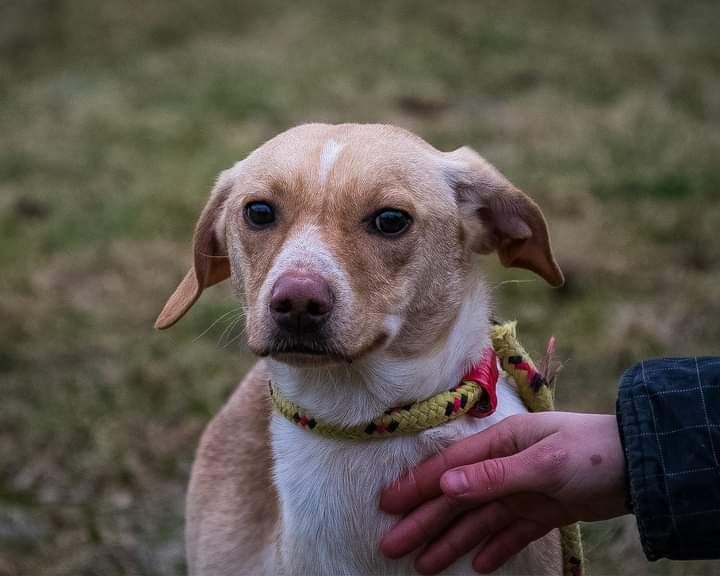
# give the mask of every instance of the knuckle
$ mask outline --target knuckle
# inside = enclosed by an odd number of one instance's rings
[[[522,425],[523,420],[522,418],[523,414],[518,413],[512,414],[504,419],[503,421],[508,428],[514,429]]]
[[[540,447],[534,455],[535,461],[534,466],[551,487],[558,488],[563,484],[566,478],[567,465],[569,458],[569,453],[567,448],[549,445]]]
[[[526,414],[512,414],[503,420],[493,428],[494,434],[494,440],[493,445],[497,447],[497,454],[502,455],[519,452],[522,448],[522,443],[521,439],[525,436],[525,432],[527,428]]]
[[[530,419],[537,415],[534,414],[524,413],[517,413],[509,416],[505,420],[513,435],[520,436],[524,435],[530,425]]]
[[[494,491],[500,488],[505,484],[507,476],[507,467],[504,459],[491,459],[483,462],[478,466],[473,468],[475,476],[472,480],[477,489],[484,489],[488,491]]]

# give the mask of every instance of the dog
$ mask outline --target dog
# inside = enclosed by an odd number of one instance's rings
[[[391,560],[379,554],[379,541],[397,519],[378,510],[379,493],[415,465],[458,439],[480,431],[510,415],[526,411],[511,381],[499,379],[496,412],[485,418],[463,417],[419,432],[362,440],[330,439],[271,410],[271,388],[318,420],[340,428],[362,425],[393,407],[411,404],[452,388],[489,347],[490,297],[477,256],[495,251],[503,265],[530,269],[555,287],[564,281],[552,251],[544,217],[537,205],[470,147],[442,153],[412,133],[390,125],[311,124],[294,127],[267,142],[220,175],[196,226],[193,266],[167,302],[155,325],[162,330],[179,320],[207,287],[230,278],[235,292],[244,299],[247,345],[260,359],[204,433],[193,466],[187,502],[186,539],[189,570],[192,575],[287,574],[413,574],[413,557]],[[561,574],[560,540],[555,530],[517,555],[497,572],[504,574]],[[468,555],[449,568],[446,573],[472,574]]]

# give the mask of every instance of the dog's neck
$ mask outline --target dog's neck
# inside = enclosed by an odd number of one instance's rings
[[[498,386],[498,411],[486,418],[461,418],[416,434],[395,436],[379,441],[338,441],[309,431],[276,414],[272,422],[272,445],[274,457],[274,479],[281,505],[282,525],[279,561],[289,573],[318,574],[412,574],[413,557],[390,561],[379,554],[378,543],[396,519],[379,511],[377,501],[381,490],[429,455],[437,452],[455,440],[477,432],[524,408],[515,391],[503,382]],[[478,281],[469,289],[441,346],[424,356],[402,359],[378,352],[366,361],[320,370],[299,369],[274,362],[269,363],[274,386],[286,397],[320,420],[345,425],[355,425],[370,420],[388,408],[423,399],[456,385],[470,366],[478,362],[489,343],[488,298],[482,282]],[[464,573],[472,573],[469,557],[462,560],[459,570]]]
[[[348,426],[355,425],[371,420],[390,407],[412,403],[448,389],[457,384],[471,365],[480,360],[484,350],[489,344],[488,293],[479,277],[468,289],[445,341],[429,354],[411,358],[402,358],[380,351],[370,354],[368,358],[348,364],[340,364],[321,367],[298,367],[280,363],[272,360],[268,362],[274,386],[287,398],[320,420]]]

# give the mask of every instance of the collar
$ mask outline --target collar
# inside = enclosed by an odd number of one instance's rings
[[[317,420],[299,406],[283,397],[280,392],[269,383],[271,397],[273,408],[285,418],[301,427],[330,438],[360,440],[385,438],[393,435],[410,434],[432,428],[466,415],[481,418],[488,416],[495,411],[497,404],[496,386],[498,378],[497,358],[493,349],[489,347],[484,350],[483,358],[467,372],[459,384],[449,390],[442,392],[424,400],[404,406],[390,408],[370,422],[354,426],[344,426]]]

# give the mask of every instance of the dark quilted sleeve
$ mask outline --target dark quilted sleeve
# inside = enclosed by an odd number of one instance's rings
[[[621,380],[617,405],[617,416],[628,467],[630,505],[636,517],[644,550],[650,561],[664,557],[674,559],[699,559],[720,558],[720,357],[659,359],[642,362],[626,372]]]

